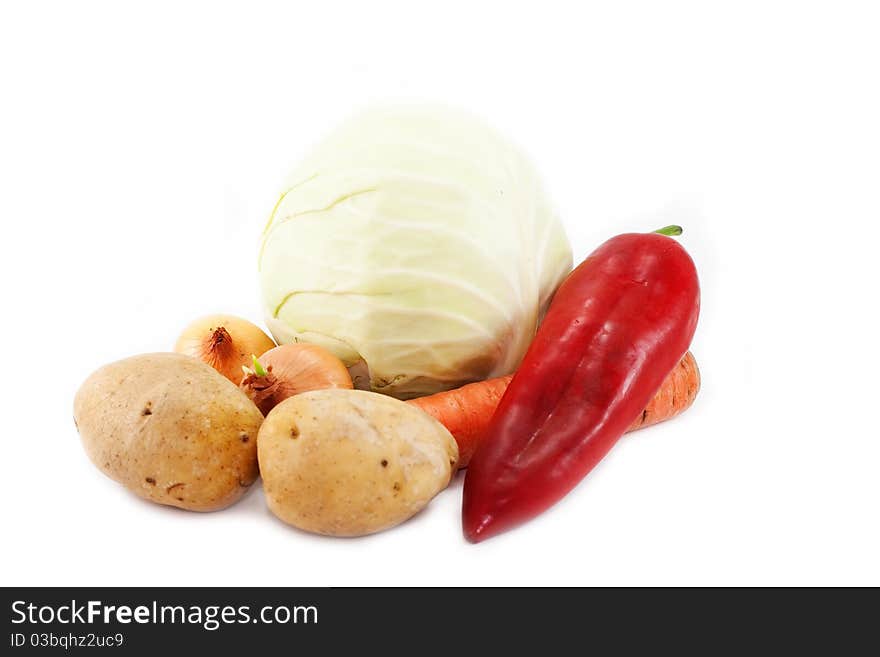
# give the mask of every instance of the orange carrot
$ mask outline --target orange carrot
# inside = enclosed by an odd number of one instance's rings
[[[459,467],[465,467],[485,434],[492,416],[512,377],[511,375],[474,383],[452,390],[407,401],[431,415],[445,426],[455,438],[459,448]],[[696,362],[692,354],[688,352],[664,381],[661,387],[644,410],[627,430],[632,431],[668,420],[683,412],[693,403],[700,386],[700,377]]]
[[[677,416],[691,406],[700,388],[700,374],[695,359],[691,353],[687,352],[670,374],[666,378],[660,388],[642,413],[630,426],[627,431],[632,431],[659,423]]]
[[[486,431],[491,418],[512,377],[510,375],[473,383],[448,391],[438,393],[428,396],[409,400],[406,402],[415,405],[431,415],[447,428],[458,443],[460,468],[466,467],[471,457]]]

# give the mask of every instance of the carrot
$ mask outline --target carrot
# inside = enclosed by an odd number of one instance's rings
[[[456,389],[410,400],[406,403],[415,405],[431,415],[445,426],[455,438],[459,448],[459,468],[466,467],[487,429],[492,416],[512,377],[508,375],[466,385]],[[632,431],[665,421],[679,415],[693,403],[700,386],[700,377],[696,362],[692,354],[688,351],[675,368],[666,378],[661,387],[644,410],[626,431]]]
[[[677,416],[691,406],[700,388],[700,374],[694,356],[688,351],[670,374],[666,378],[662,385],[642,413],[630,426],[627,431],[632,431],[659,423]]]
[[[465,468],[486,431],[491,418],[512,377],[509,375],[465,385],[459,388],[419,398],[408,400],[407,403],[415,405],[431,415],[447,428],[458,444],[459,452],[459,468]]]

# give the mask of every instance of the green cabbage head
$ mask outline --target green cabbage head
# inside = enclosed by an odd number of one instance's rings
[[[298,341],[320,344],[338,355],[352,371],[356,386],[406,399],[513,372],[521,360],[555,289],[571,269],[571,250],[564,232],[531,164],[518,149],[476,118],[441,107],[404,107],[371,110],[345,123],[314,149],[290,177],[265,229],[259,261],[261,286],[268,326],[280,344]]]

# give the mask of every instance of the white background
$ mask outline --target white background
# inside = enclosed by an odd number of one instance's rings
[[[880,584],[880,421],[878,417],[878,250],[880,242],[880,23],[869,2],[535,3],[382,2],[190,3],[4,3],[0,15],[0,240],[3,292],[2,351],[2,584],[185,585]],[[627,437],[574,493],[537,521],[476,547],[465,543],[459,530],[461,477],[412,522],[371,538],[342,540],[310,536],[281,524],[267,512],[259,486],[229,511],[202,515],[149,505],[95,471],[82,450],[71,419],[73,393],[93,368],[133,353],[169,349],[182,326],[200,314],[222,310],[260,320],[256,273],[257,238],[288,171],[318,137],[361,106],[388,100],[437,100],[480,113],[531,152],[555,198],[578,258],[613,234],[679,223],[702,278],[703,310],[693,349],[703,372],[703,389],[693,409],[673,422]]]

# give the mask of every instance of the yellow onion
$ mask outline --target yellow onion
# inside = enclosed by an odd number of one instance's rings
[[[331,388],[353,389],[352,378],[343,362],[329,351],[317,345],[304,343],[291,343],[266,351],[258,360],[255,355],[252,359],[253,368],[244,368],[245,376],[241,383],[240,387],[262,412],[265,416],[278,404],[291,396],[307,391]]]
[[[174,349],[175,352],[192,356],[206,363],[237,385],[242,381],[242,368],[251,362],[251,354],[262,354],[275,346],[274,341],[256,325],[246,320],[235,316],[218,314],[200,318],[188,325],[178,339]]]

